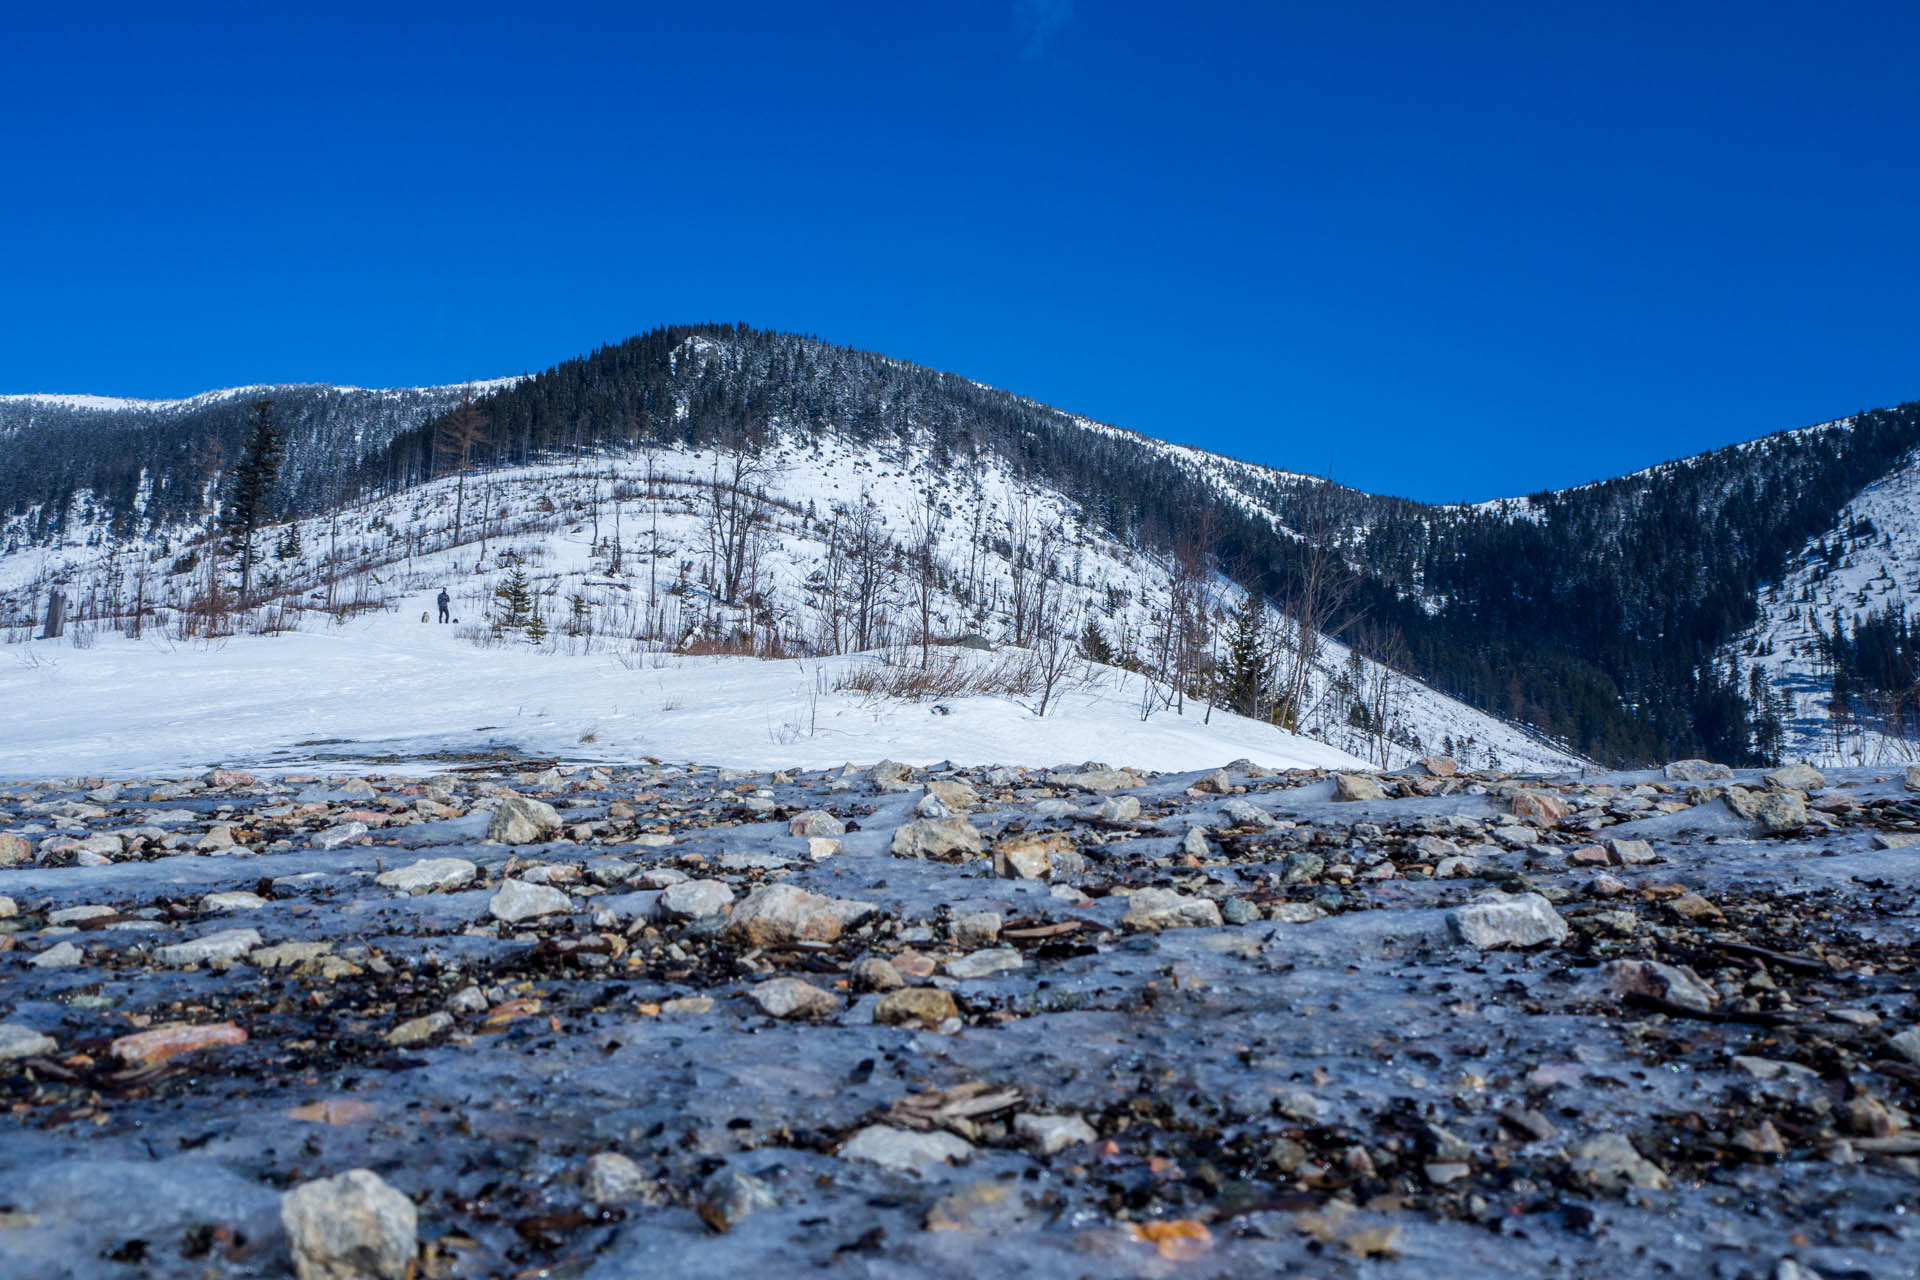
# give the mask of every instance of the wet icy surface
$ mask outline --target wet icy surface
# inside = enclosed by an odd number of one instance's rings
[[[0,1024],[50,1036],[56,1047],[0,1061],[0,1271],[8,1275],[286,1275],[278,1201],[290,1186],[370,1167],[419,1206],[422,1276],[739,1274],[771,1265],[857,1275],[1784,1276],[1912,1276],[1920,1266],[1919,1065],[1891,1039],[1913,1027],[1919,848],[1891,848],[1920,825],[1899,774],[1838,772],[1812,791],[1807,823],[1770,835],[1719,798],[1727,782],[1665,782],[1657,773],[1543,780],[1414,774],[1383,779],[1388,799],[1339,801],[1326,775],[1162,775],[1094,794],[1036,772],[934,769],[752,774],[654,768],[114,784],[82,779],[0,786],[0,938]],[[774,882],[873,906],[834,938],[756,945],[717,916],[672,920],[662,890],[679,878],[724,882],[735,900]],[[1542,894],[1572,930],[1559,942],[1480,949],[1454,912],[1489,891]],[[982,850],[919,859],[892,852],[934,780],[969,782]],[[958,1016],[885,1024],[855,965],[889,959],[912,988],[945,988]],[[964,1159],[893,1168],[843,1154],[872,1125],[966,1141]],[[1605,966],[1621,959],[1686,968],[1711,990],[1706,1009],[1624,995]],[[143,1028],[234,1023],[247,1040],[139,1062],[113,1046]],[[485,842],[500,785],[555,806],[562,826],[531,844]],[[476,864],[472,885],[408,897],[374,883],[380,873],[447,856]],[[774,977],[801,978],[833,997],[824,1017],[776,1020],[748,992]],[[1155,887],[1209,903],[1227,923],[1152,928],[1127,895]],[[559,891],[565,911],[504,924],[489,909],[508,878]],[[595,1204],[581,1172],[602,1151],[632,1158],[646,1187]],[[236,958],[180,968],[159,949],[243,928],[259,934]],[[1635,1175],[1593,1173],[1592,1139],[1620,1134],[1642,1158]],[[1005,878],[1008,851],[1047,836],[1052,880]],[[832,852],[789,832],[788,819],[818,809],[849,826]],[[714,1188],[731,1172],[758,1178],[772,1199],[742,1216]],[[1047,1152],[1024,1117],[1075,1116],[1089,1128]],[[205,895],[245,890],[264,904],[211,910]],[[1514,791],[1565,803],[1520,818]],[[326,944],[326,953],[272,962],[284,943]],[[1095,815],[1114,796],[1139,800],[1137,817]],[[32,963],[64,943],[81,952],[67,968]],[[1278,825],[1233,825],[1238,800]],[[117,852],[78,852],[97,835],[119,835]]]

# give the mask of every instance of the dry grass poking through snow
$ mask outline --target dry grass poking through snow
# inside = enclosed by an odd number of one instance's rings
[[[834,690],[911,701],[922,701],[973,696],[1033,697],[1039,693],[1043,680],[1036,653],[1021,648],[988,655],[969,650],[935,649],[922,667],[919,646],[904,646],[848,668],[834,681]]]

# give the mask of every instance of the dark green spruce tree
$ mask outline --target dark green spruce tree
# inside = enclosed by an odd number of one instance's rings
[[[240,604],[244,609],[250,602],[252,571],[259,557],[258,533],[271,520],[284,443],[273,417],[274,400],[268,399],[253,403],[255,420],[234,476],[233,487],[220,518],[226,553],[237,558],[240,576]]]

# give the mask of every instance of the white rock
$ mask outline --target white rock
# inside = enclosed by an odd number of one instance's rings
[[[1699,759],[1690,759],[1671,762],[1665,766],[1664,775],[1667,780],[1692,782],[1724,780],[1732,777],[1732,771],[1728,766]]]
[[[1080,1116],[1071,1114],[1049,1115],[1022,1113],[1015,1117],[1013,1130],[1041,1155],[1051,1155],[1071,1146],[1098,1141],[1098,1135]]]
[[[540,842],[549,839],[563,825],[560,815],[551,805],[508,791],[501,791],[495,798],[495,807],[488,826],[487,839],[499,843],[516,845]]]
[[[572,903],[567,894],[551,886],[531,884],[517,879],[511,879],[504,882],[489,902],[489,913],[495,918],[509,924],[553,914],[565,913],[571,909]]]
[[[726,929],[726,936],[756,946],[790,946],[797,942],[837,940],[845,928],[872,913],[875,907],[871,903],[829,898],[781,881],[754,889],[733,908]]]
[[[1385,791],[1378,780],[1364,775],[1348,774],[1336,774],[1333,799],[1337,801],[1372,801],[1386,799]]]
[[[1142,930],[1157,930],[1182,927],[1216,927],[1222,924],[1218,906],[1210,899],[1185,896],[1169,889],[1143,888],[1132,894],[1122,923],[1132,928]]]
[[[84,953],[78,946],[69,941],[63,941],[35,956],[29,963],[38,968],[61,968],[78,966],[84,962]]]
[[[1568,936],[1570,928],[1549,902],[1537,893],[1508,895],[1495,892],[1483,896],[1472,903],[1455,909],[1452,914],[1454,926],[1464,940],[1481,949],[1500,947],[1527,947],[1545,943],[1557,943]]]
[[[619,1153],[603,1152],[590,1157],[584,1164],[581,1176],[584,1191],[589,1199],[602,1204],[628,1201],[657,1202],[661,1195],[659,1185],[645,1174],[634,1161]]]
[[[924,1170],[951,1162],[964,1162],[973,1152],[973,1147],[963,1139],[943,1131],[920,1132],[878,1125],[859,1130],[840,1148],[839,1155],[844,1159],[863,1161],[898,1171],[918,1174]]]
[[[975,912],[953,918],[949,926],[950,935],[956,945],[968,949],[977,949],[991,946],[998,941],[1003,919],[998,912]]]
[[[262,909],[268,905],[267,900],[251,892],[245,891],[227,891],[207,895],[202,898],[199,905],[202,911],[213,912]]]
[[[921,820],[908,823],[895,830],[890,850],[897,856],[952,861],[958,861],[983,852],[984,844],[979,832],[964,817],[955,817],[941,820]]]
[[[445,1012],[437,1011],[432,1013],[403,1022],[388,1032],[384,1038],[388,1044],[403,1046],[423,1043],[452,1025],[453,1017]]]
[[[358,841],[367,835],[367,826],[358,820],[332,826],[314,835],[311,841],[313,847],[324,850],[333,850]]]
[[[749,989],[748,996],[769,1016],[782,1019],[830,1016],[839,1010],[839,1002],[832,994],[797,978],[783,977],[762,982]]]
[[[298,1280],[405,1280],[415,1256],[417,1245],[417,1215],[412,1201],[366,1169],[355,1169],[337,1176],[306,1183],[286,1193],[281,1202],[281,1216]]]
[[[659,905],[663,913],[670,918],[688,920],[723,914],[732,907],[733,896],[731,887],[722,881],[707,879],[685,881],[668,886],[661,894]]]
[[[845,834],[846,828],[844,822],[836,816],[823,810],[808,810],[794,816],[789,822],[789,835],[804,837],[831,837]]]
[[[82,904],[49,912],[46,918],[46,924],[53,926],[62,926],[118,914],[116,908],[100,904]]]
[[[975,979],[1022,968],[1024,963],[1021,953],[1012,947],[997,947],[975,951],[948,962],[945,967],[948,976],[961,980]]]
[[[1624,1135],[1605,1133],[1588,1140],[1576,1149],[1570,1168],[1577,1179],[1602,1190],[1617,1191],[1632,1187],[1655,1190],[1668,1187],[1668,1178],[1660,1168],[1644,1158]]]
[[[209,963],[222,960],[236,960],[262,947],[262,938],[255,929],[236,929],[217,932],[195,939],[156,948],[154,956],[159,963],[172,967]]]
[[[470,884],[478,877],[478,867],[472,862],[461,858],[443,857],[420,860],[403,867],[390,868],[377,876],[375,882],[379,886],[403,893],[423,893],[438,890],[455,890]]]
[[[0,1061],[52,1053],[57,1049],[56,1042],[50,1037],[31,1028],[14,1024],[0,1024]]]

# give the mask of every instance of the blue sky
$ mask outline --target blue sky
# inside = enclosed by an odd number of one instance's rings
[[[1920,8],[1903,4],[1298,4],[1173,6],[1062,0],[938,5],[739,3],[726,6],[332,6],[289,17],[272,6],[93,6],[82,20],[14,9],[0,100],[6,194],[0,201],[0,389],[168,396],[250,381],[422,384],[532,370],[664,322],[722,320],[803,331],[953,371],[1154,435],[1424,499],[1480,498],[1566,484],[1920,394],[1920,104],[1910,81]]]

